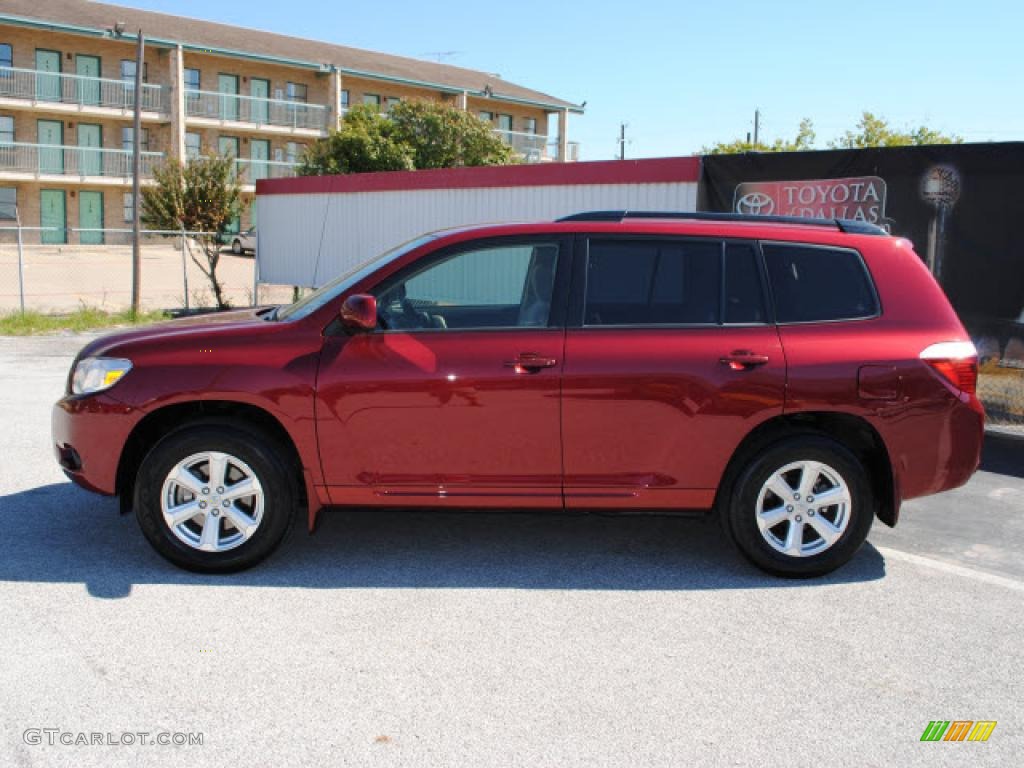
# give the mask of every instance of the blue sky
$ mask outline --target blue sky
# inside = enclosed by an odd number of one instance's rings
[[[349,2],[345,4],[311,0],[121,0],[125,4],[419,58],[429,58],[431,52],[458,51],[446,62],[496,73],[509,80],[575,102],[587,101],[586,115],[570,118],[570,138],[582,142],[582,159],[597,160],[615,157],[620,122],[627,122],[627,158],[692,154],[708,143],[741,137],[751,130],[754,108],[761,108],[763,137],[792,136],[802,116],[813,118],[820,146],[856,122],[862,110],[871,110],[899,126],[925,124],[978,141],[1024,140],[1024,4],[1012,0],[961,2],[909,0],[850,0],[846,2],[751,2],[747,0],[588,2],[518,0]]]

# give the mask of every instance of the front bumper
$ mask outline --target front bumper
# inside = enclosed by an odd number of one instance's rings
[[[57,460],[67,476],[75,483],[88,490],[107,495],[114,495],[117,491],[117,469],[126,441],[144,413],[112,398],[103,393],[89,396],[66,396],[55,404],[52,413],[52,438]]]

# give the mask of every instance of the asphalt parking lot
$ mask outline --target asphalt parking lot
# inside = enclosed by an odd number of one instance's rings
[[[743,563],[712,524],[689,519],[515,514],[329,513],[313,538],[297,531],[277,555],[253,572],[209,578],[178,571],[149,550],[132,517],[119,517],[116,502],[80,491],[62,478],[49,448],[49,414],[81,339],[0,339],[0,746],[0,765],[503,766],[969,766],[1024,764],[1024,439],[990,437],[981,471],[965,489],[907,504],[896,530],[877,524],[854,562],[828,578],[806,582],[771,579]],[[203,733],[202,746],[26,744],[26,729],[122,737],[125,732]],[[930,720],[994,720],[999,723],[986,743],[919,741]]]

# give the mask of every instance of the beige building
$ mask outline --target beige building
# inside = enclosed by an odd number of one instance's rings
[[[0,226],[11,223],[16,206],[23,226],[45,228],[31,238],[53,243],[100,243],[111,236],[101,231],[127,227],[132,215],[131,181],[137,30],[145,36],[141,143],[143,184],[161,160],[214,151],[233,154],[249,202],[257,179],[292,175],[305,146],[339,125],[350,105],[369,103],[384,112],[400,100],[433,98],[476,113],[529,162],[575,161],[579,147],[568,139],[568,114],[582,112],[582,107],[478,71],[136,9],[79,0],[5,0],[0,11],[0,220]],[[249,205],[234,227],[249,227],[252,209]]]

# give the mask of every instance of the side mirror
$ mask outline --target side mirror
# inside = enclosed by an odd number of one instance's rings
[[[355,294],[348,297],[343,303],[340,314],[342,324],[347,328],[355,330],[366,331],[375,329],[377,325],[377,305],[376,298],[367,294]]]

